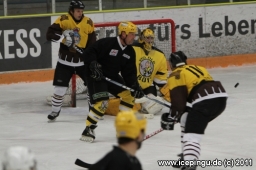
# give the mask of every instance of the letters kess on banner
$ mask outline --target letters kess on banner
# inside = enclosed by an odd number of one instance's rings
[[[44,44],[45,40],[45,34],[46,30],[45,25],[49,25],[50,21],[50,17],[39,17],[37,18],[23,18],[7,20],[2,20],[0,28],[0,71],[6,71],[25,70],[34,69],[51,68],[51,47],[50,43],[48,44]]]

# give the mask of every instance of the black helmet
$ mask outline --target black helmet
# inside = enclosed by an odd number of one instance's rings
[[[176,67],[187,64],[186,59],[187,61],[187,56],[181,51],[176,51],[178,52],[171,53],[169,60],[171,63],[172,67]]]
[[[78,0],[72,0],[70,3],[69,10],[74,10],[76,8],[80,9],[84,9],[85,7],[85,6],[82,1]]]

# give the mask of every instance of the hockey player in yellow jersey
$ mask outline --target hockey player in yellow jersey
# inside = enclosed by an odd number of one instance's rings
[[[170,63],[172,71],[173,71],[168,79],[167,85],[168,85],[170,96],[171,108],[169,113],[164,113],[161,118],[161,127],[166,130],[172,130],[175,122],[180,121],[181,128],[182,134],[181,133],[182,147],[182,157],[185,161],[189,161],[198,160],[201,152],[201,146],[200,144],[205,130],[209,122],[216,118],[218,116],[225,110],[227,98],[227,94],[224,88],[220,82],[214,80],[207,70],[203,67],[195,65],[187,65],[185,61],[187,56],[182,52],[180,51],[170,54]],[[181,170],[195,170],[197,166],[183,166]],[[188,102],[192,104],[191,108],[186,112],[186,103]]]
[[[163,52],[157,48],[153,46],[154,42],[154,33],[152,29],[148,28],[142,30],[138,43],[134,43],[133,47],[136,53],[137,78],[139,83],[145,94],[152,98],[154,98],[158,100],[163,101],[162,97],[157,96],[157,90],[156,85],[160,88],[166,84],[167,80],[167,65],[166,58]],[[151,100],[147,100],[140,105],[142,105],[141,112],[144,113],[147,118],[152,118],[154,114],[158,113],[162,110],[163,106]],[[139,102],[141,101],[136,101]]]
[[[136,156],[136,152],[140,149],[146,132],[145,133],[146,128],[147,120],[140,115],[136,114],[132,111],[123,111],[118,113],[115,120],[116,134],[118,146],[116,146],[102,158],[97,162],[90,167],[89,170],[142,170],[142,166],[139,160]]]
[[[48,27],[46,37],[48,41],[60,41],[62,37],[63,39],[60,45],[59,52],[59,56],[55,71],[53,83],[54,87],[55,85],[54,92],[52,99],[52,112],[48,116],[49,121],[53,121],[59,116],[64,96],[68,87],[71,78],[73,74],[79,75],[84,82],[86,82],[85,73],[85,69],[83,59],[81,54],[75,50],[75,47],[79,47],[81,50],[86,48],[96,41],[96,35],[94,31],[94,25],[92,20],[84,15],[83,12],[85,5],[79,0],[72,0],[70,3],[69,10],[68,14],[62,15],[56,19],[56,20],[52,25]]]

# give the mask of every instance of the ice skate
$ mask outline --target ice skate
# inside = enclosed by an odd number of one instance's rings
[[[193,167],[187,166],[183,166],[182,165],[181,170],[196,170],[196,166],[191,166]]]
[[[48,122],[52,122],[56,120],[56,119],[59,115],[60,111],[58,112],[53,112],[48,115],[48,120],[49,118]]]
[[[98,126],[93,124],[89,126],[86,126],[85,130],[84,130],[80,139],[82,141],[92,143],[94,141],[95,137],[94,129]]]
[[[183,153],[181,153],[176,156],[180,157],[178,161],[177,161],[175,165],[172,165],[173,168],[178,168],[178,169],[182,168],[181,163],[180,165],[179,161],[183,161],[184,160]]]

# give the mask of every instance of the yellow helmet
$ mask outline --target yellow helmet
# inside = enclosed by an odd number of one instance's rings
[[[131,22],[127,21],[124,21],[120,23],[118,27],[118,34],[119,36],[122,32],[123,31],[127,34],[131,32],[132,33],[137,33],[137,26]]]
[[[115,124],[117,135],[118,138],[123,137],[134,139],[136,139],[139,135],[141,131],[142,130],[146,131],[146,126],[147,122],[145,118],[143,116],[136,114],[135,113],[135,112],[131,110],[132,111],[122,111],[118,113],[116,117]]]
[[[147,28],[143,30],[141,34],[140,41],[140,42],[144,43],[144,46],[145,50],[150,51],[152,50],[152,47],[154,43],[154,31],[152,29],[148,28]]]

